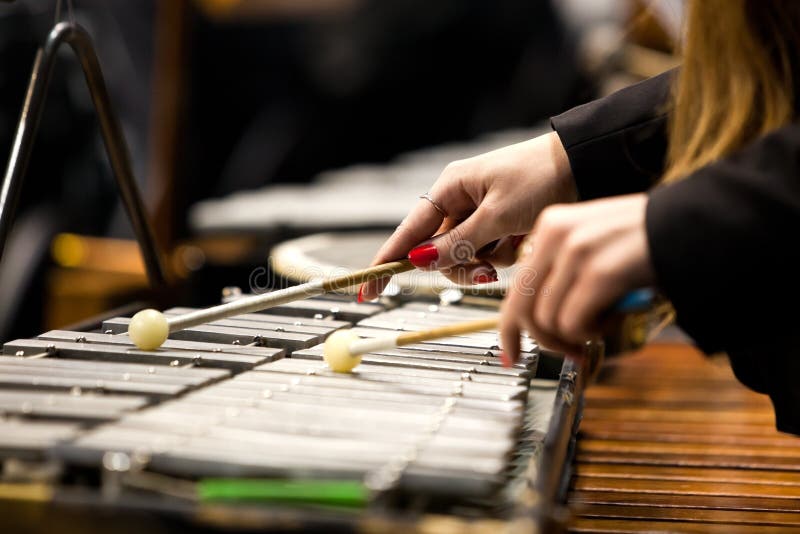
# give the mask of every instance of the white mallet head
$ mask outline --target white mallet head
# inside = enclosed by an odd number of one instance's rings
[[[160,347],[167,338],[169,334],[169,326],[166,317],[160,312],[154,309],[145,309],[135,314],[129,323],[128,336],[137,347],[142,350],[154,350]]]
[[[348,373],[361,362],[362,355],[352,355],[350,351],[350,344],[355,341],[360,339],[358,335],[350,330],[339,330],[332,333],[327,339],[324,345],[323,354],[323,358],[330,368],[335,372]]]

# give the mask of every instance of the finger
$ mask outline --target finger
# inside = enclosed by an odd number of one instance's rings
[[[569,352],[575,350],[575,346],[564,342],[558,337],[547,331],[542,330],[535,325],[530,308],[527,308],[527,316],[524,316],[525,329],[527,330],[531,338],[541,347],[549,349],[558,352]]]
[[[376,265],[401,258],[405,258],[409,250],[421,242],[431,237],[438,228],[444,223],[445,217],[428,201],[421,198],[409,214],[396,229],[392,235],[381,247],[370,265]],[[381,278],[364,283],[359,290],[359,301],[376,299],[389,283],[390,278]]]
[[[373,263],[381,263],[405,257],[411,249],[421,242],[431,237],[444,222],[445,218],[430,202],[424,199],[420,199],[410,213],[398,226],[390,238],[382,245]]]
[[[585,260],[590,254],[594,236],[590,234],[591,230],[582,232],[578,230],[569,236],[554,259],[551,270],[542,284],[542,294],[536,301],[533,312],[534,322],[537,328],[543,331],[556,336],[558,331],[557,326],[559,314],[564,298],[572,285]]]
[[[490,253],[486,254],[476,254],[478,259],[486,261],[496,267],[502,267],[509,266],[515,263],[516,259],[516,250],[513,239],[515,236],[510,236],[500,240]]]
[[[563,342],[577,344],[599,337],[602,333],[602,317],[624,294],[629,288],[624,280],[624,276],[618,275],[613,268],[618,256],[623,252],[615,247],[609,247],[589,264],[577,278],[565,297],[557,322],[557,335]]]
[[[519,359],[520,351],[520,330],[513,312],[506,310],[505,305],[501,312],[501,318],[499,327],[500,331],[500,340],[503,353],[503,365],[508,366],[512,365]]]
[[[465,263],[473,260],[480,249],[500,237],[492,221],[487,218],[483,210],[479,207],[476,211],[459,224],[443,234],[436,236],[431,240],[416,247],[410,251],[408,256],[414,265],[422,269],[442,269]]]
[[[548,333],[538,332],[534,329],[531,334],[534,340],[540,347],[556,352],[560,352],[566,354],[580,354],[582,351],[582,344],[577,344],[569,343],[560,338]]]
[[[520,352],[520,330],[526,330],[532,335],[532,323],[529,307],[532,295],[530,288],[530,281],[525,277],[526,271],[518,271],[512,280],[508,294],[504,300],[501,307],[500,335],[501,345],[511,363],[517,362]]]
[[[440,270],[442,274],[457,285],[467,285],[484,284],[498,281],[497,271],[490,263],[483,261],[473,261]]]
[[[550,333],[539,328],[534,324],[533,315],[533,305],[539,292],[535,286],[534,282],[537,278],[537,274],[530,266],[530,258],[525,258],[525,265],[520,266],[515,275],[511,287],[503,305],[503,314],[508,314],[516,318],[517,323],[521,325],[539,345],[557,351],[564,351],[575,348],[565,344]]]
[[[580,351],[580,347],[564,343],[557,339],[546,334],[538,334],[532,323],[530,316],[525,313],[527,307],[524,301],[524,296],[521,300],[518,293],[515,299],[506,299],[501,310],[500,335],[501,345],[511,363],[515,363],[519,359],[520,349],[520,327],[528,332],[532,338],[540,347],[544,347],[554,351],[567,353],[576,351]]]
[[[391,276],[387,276],[372,280],[364,283],[360,286],[358,291],[357,302],[360,303],[376,299],[382,294],[391,281]]]
[[[444,233],[458,225],[461,221],[451,217],[445,217],[439,228],[435,231],[434,236]],[[375,282],[371,287],[375,292],[375,297],[380,296],[391,281],[391,277],[383,277]],[[358,302],[362,302],[366,300],[364,294],[362,294],[360,289],[358,298]],[[363,289],[366,285],[365,283],[362,287]]]
[[[527,239],[524,249],[530,249],[529,253],[520,259],[520,268],[518,272],[526,271],[530,273],[528,277],[531,281],[528,288],[532,291],[528,312],[533,319],[534,327],[540,337],[552,333],[544,324],[537,324],[535,313],[541,300],[545,298],[551,289],[546,285],[556,258],[561,254],[565,239],[569,234],[573,224],[573,217],[570,208],[561,208],[549,208],[542,213],[536,223],[532,232],[532,236]]]
[[[391,281],[391,277],[383,277],[369,283],[362,284],[359,290],[358,299],[359,303],[367,300],[371,300],[378,297],[386,288]],[[459,224],[461,221],[452,217],[445,217],[442,222],[433,235],[435,236],[448,231]],[[377,256],[372,265],[377,264],[376,261],[382,262],[385,261],[393,261],[390,259],[378,261]]]

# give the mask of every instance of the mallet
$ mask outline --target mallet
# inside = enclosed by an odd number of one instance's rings
[[[485,330],[492,330],[498,327],[499,315],[488,318],[457,323],[424,331],[407,332],[374,338],[361,338],[351,330],[340,330],[333,333],[326,340],[323,350],[323,358],[331,369],[336,372],[349,372],[360,363],[363,354],[435,339]],[[654,291],[649,287],[629,292],[615,304],[611,311],[621,314],[641,312],[651,307],[656,297]]]
[[[161,346],[171,332],[177,331],[244,313],[252,313],[298,300],[312,297],[358,285],[368,281],[386,277],[414,269],[409,260],[399,260],[371,267],[339,276],[313,281],[273,292],[243,298],[219,305],[191,312],[183,315],[167,318],[159,311],[152,309],[143,310],[134,315],[129,325],[128,335],[134,344],[141,350],[154,350]]]
[[[323,358],[331,369],[336,372],[349,372],[360,363],[362,355],[366,353],[398,347],[424,341],[497,328],[499,316],[494,316],[489,318],[456,323],[423,331],[408,332],[387,336],[372,338],[361,338],[351,330],[339,330],[331,334],[324,343]]]

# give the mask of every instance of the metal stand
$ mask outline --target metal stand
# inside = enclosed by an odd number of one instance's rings
[[[68,43],[80,61],[94,106],[97,112],[106,151],[128,215],[141,250],[148,278],[153,289],[166,285],[166,279],[159,252],[132,170],[129,153],[116,116],[113,110],[94,48],[88,33],[75,22],[59,22],[51,31],[43,48],[38,50],[12,148],[7,168],[0,192],[0,260],[13,223],[23,180],[30,157],[58,50],[63,43]]]

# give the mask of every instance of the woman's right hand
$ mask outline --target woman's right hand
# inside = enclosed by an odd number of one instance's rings
[[[552,132],[533,139],[449,164],[429,191],[429,195],[446,214],[442,215],[430,201],[421,199],[377,253],[371,265],[376,265],[408,256],[417,268],[440,271],[458,284],[484,283],[496,278],[494,267],[514,263],[516,236],[522,236],[530,230],[540,211],[550,204],[575,201],[577,194],[566,153],[557,134]],[[385,287],[389,278],[364,283],[359,293],[359,301],[375,299]]]

